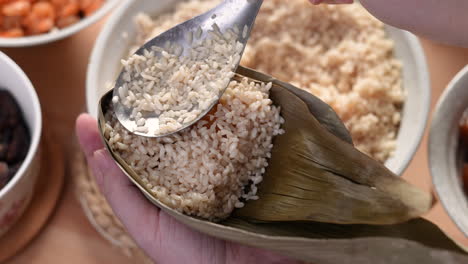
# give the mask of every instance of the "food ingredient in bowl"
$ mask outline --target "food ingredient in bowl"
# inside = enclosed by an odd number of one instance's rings
[[[463,184],[464,189],[466,194],[468,195],[468,116],[465,112],[465,114],[460,122],[459,129],[459,137],[460,151],[459,155],[462,155],[462,159],[463,165],[462,163],[461,181]]]
[[[273,137],[284,132],[280,125],[285,121],[281,118],[279,107],[274,106],[268,94],[272,83],[254,83],[245,78],[240,81],[232,81],[216,106],[200,121],[188,128],[166,137],[156,138],[141,137],[130,133],[113,116],[105,118],[111,121],[106,124],[104,135],[108,140],[111,148],[118,153],[135,172],[147,189],[151,190],[152,195],[161,202],[174,209],[187,214],[211,220],[225,219],[235,208],[243,207],[245,201],[258,198],[256,185],[261,182],[271,154]]]
[[[4,187],[13,177],[18,170],[26,156],[30,145],[30,135],[27,127],[22,115],[22,113],[15,100],[8,91],[0,89],[0,189]]]
[[[242,65],[267,73],[283,81],[291,83],[312,93],[333,107],[345,124],[350,133],[357,148],[365,153],[382,162],[391,157],[396,147],[396,138],[400,124],[402,108],[406,92],[402,89],[401,62],[394,57],[394,43],[386,34],[382,23],[368,14],[366,10],[358,4],[348,5],[331,5],[311,6],[307,0],[268,0],[263,3],[241,62]],[[141,14],[136,17],[137,31],[135,45],[129,49],[131,54],[147,40],[182,22],[208,10],[218,4],[219,0],[191,0],[177,4],[174,11],[157,16],[153,20],[149,15]]]
[[[135,131],[152,134],[158,136],[174,132],[194,122],[218,100],[222,91],[226,88],[234,74],[234,70],[240,60],[240,54],[245,46],[237,39],[241,33],[239,28],[230,29],[223,33],[215,23],[212,30],[208,31],[208,36],[201,38],[201,27],[187,35],[191,44],[190,49],[184,51],[181,46],[168,44],[163,48],[154,46],[149,50],[145,50],[140,54],[134,54],[126,60],[121,60],[124,67],[121,79],[123,80],[118,90],[118,95],[113,98],[114,103],[119,102],[131,110],[130,119],[135,121],[136,126],[131,129]],[[154,116],[155,123],[148,122],[147,115]]]
[[[56,29],[61,29],[76,23],[88,16],[92,14],[103,5],[104,0],[0,0],[0,37],[5,37],[10,38],[41,34],[50,32]]]

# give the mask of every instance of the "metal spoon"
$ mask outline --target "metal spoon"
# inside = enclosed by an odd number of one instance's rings
[[[187,32],[197,32],[201,27],[202,33],[200,39],[206,38],[208,30],[212,30],[215,23],[223,33],[224,32],[235,27],[239,29],[238,41],[243,44],[244,48],[241,53],[241,57],[244,50],[257,15],[262,4],[263,0],[225,0],[220,4],[207,12],[182,23],[172,28],[147,42],[134,53],[141,55],[146,50],[151,50],[152,46],[164,47],[168,42],[179,45],[184,48],[181,56],[186,56],[191,47],[192,42],[187,39]],[[148,137],[160,137],[175,133],[192,125],[205,116],[218,101],[227,87],[224,87],[212,105],[205,110],[194,120],[188,123],[184,123],[182,127],[169,133],[159,134],[157,132],[159,125],[158,115],[154,113],[142,113],[146,121],[146,126],[149,128],[147,132],[140,132],[135,129],[137,126],[136,121],[131,119],[132,108],[128,108],[118,101],[114,101],[114,111],[117,118],[124,127],[131,132],[137,135]],[[115,83],[113,91],[113,96],[118,96],[118,87],[122,86],[123,82],[123,69]],[[243,30],[247,25],[247,33]],[[235,73],[238,63],[233,70]]]

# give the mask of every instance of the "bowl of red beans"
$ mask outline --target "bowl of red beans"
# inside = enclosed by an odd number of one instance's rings
[[[76,33],[100,20],[122,0],[0,0],[0,47],[23,47],[44,44],[66,38]]]
[[[19,220],[34,197],[34,189],[39,175],[40,165],[40,142],[42,131],[42,117],[39,99],[32,83],[20,67],[4,53],[0,52],[0,237],[4,234]]]

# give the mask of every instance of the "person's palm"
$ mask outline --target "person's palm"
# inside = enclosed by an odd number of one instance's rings
[[[117,216],[140,247],[158,264],[191,263],[195,264],[224,263],[300,263],[265,250],[248,247],[217,239],[197,232],[185,226],[160,210],[145,199],[134,185],[123,174],[104,148],[98,132],[97,122],[86,113],[77,118],[76,129],[80,144],[100,188]]]

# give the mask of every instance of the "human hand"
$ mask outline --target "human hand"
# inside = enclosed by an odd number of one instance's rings
[[[428,1],[426,0],[361,0],[360,3],[373,15],[385,23],[414,33],[436,41],[452,45],[463,46],[468,47],[468,34],[464,33],[465,29],[468,28],[468,19],[466,19],[466,12],[468,9],[468,1],[462,0]]]
[[[321,4],[348,4],[353,3],[354,0],[309,0],[312,4],[316,5]]]
[[[383,22],[398,28],[404,29],[436,41],[452,45],[468,47],[468,34],[464,34],[463,30],[468,28],[468,19],[466,19],[466,10],[468,10],[468,1],[462,0],[428,1],[426,0],[360,0],[360,3],[374,16]],[[353,3],[353,0],[308,0],[313,4],[346,4]]]
[[[104,147],[99,134],[96,120],[87,114],[81,114],[76,121],[76,131],[82,149],[99,187],[117,216],[140,247],[158,264],[191,263],[197,264],[226,263],[271,263],[294,264],[299,262],[266,250],[249,247],[218,239],[202,234],[178,222],[145,199],[139,191],[118,168]]]

